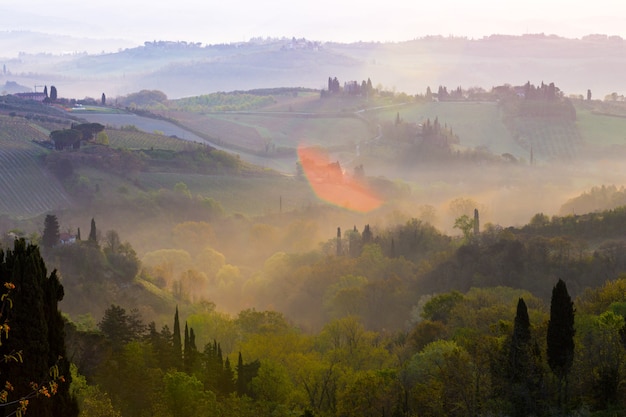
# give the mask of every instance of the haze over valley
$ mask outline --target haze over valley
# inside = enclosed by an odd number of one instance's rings
[[[220,15],[182,1],[178,10],[154,4],[154,25],[170,10],[172,27],[163,26],[163,37],[177,31],[170,39],[142,41],[143,25],[120,29],[128,17],[76,20],[73,14],[47,10],[65,30],[37,31],[46,8],[11,11],[26,24],[0,33],[0,271],[4,285],[0,375],[0,412],[48,416],[320,416],[607,416],[626,411],[626,134],[626,41],[619,35],[585,34],[568,37],[542,33],[425,35],[398,39],[408,21],[398,16],[397,32],[379,40],[332,39],[255,35],[246,40],[192,41],[181,22],[218,22]],[[315,33],[316,11],[306,24],[284,3],[281,12],[302,24],[302,33]],[[371,16],[371,33],[380,33],[383,19],[366,6],[356,16]],[[102,9],[64,0],[77,17]],[[453,7],[444,1],[417,15],[425,28],[437,7]],[[544,26],[520,12],[509,23]],[[348,12],[340,4],[324,24],[332,32],[331,23]],[[440,19],[441,30],[462,28],[462,21]],[[468,21],[490,20],[463,5]],[[597,18],[568,11],[590,28]],[[348,19],[343,33],[364,34]],[[248,4],[261,21],[276,19]],[[416,11],[392,3],[398,13]]]

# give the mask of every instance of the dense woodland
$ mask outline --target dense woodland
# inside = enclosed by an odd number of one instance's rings
[[[210,300],[192,300],[184,288],[193,282],[182,278],[172,286],[175,297],[188,313],[183,317],[177,307],[166,324],[145,323],[137,307],[108,305],[100,322],[83,315],[47,331],[49,338],[64,334],[66,355],[73,362],[70,390],[84,415],[251,415],[426,415],[433,416],[490,414],[513,415],[552,415],[575,410],[582,413],[623,409],[624,354],[626,350],[624,246],[608,243],[595,250],[581,248],[554,231],[561,219],[537,215],[529,225],[519,229],[490,228],[475,235],[472,226],[461,243],[416,220],[395,228],[352,230],[328,241],[318,253],[275,256],[267,268],[274,270],[268,290],[277,292],[275,310],[243,309],[235,315],[222,314]],[[56,257],[71,295],[78,285],[101,287],[103,281],[131,286],[139,264],[131,247],[110,231],[100,247],[94,221],[87,238],[72,245],[45,247],[59,224],[50,216],[42,241],[45,257]],[[10,280],[19,287],[28,274],[16,272],[27,266],[20,253],[38,255],[38,249],[19,243],[5,254]],[[8,340],[20,340],[19,303],[31,303],[11,294],[13,325]],[[54,274],[37,284],[44,300],[50,295],[49,282],[56,282],[56,299],[63,291]],[[25,359],[18,369],[37,366],[28,360],[40,350],[18,344]],[[227,293],[244,298],[247,289],[231,282]],[[568,235],[584,242],[585,227]],[[55,363],[51,359],[37,370],[40,374]],[[153,279],[145,269],[141,279]],[[281,305],[280,294],[290,294]]]

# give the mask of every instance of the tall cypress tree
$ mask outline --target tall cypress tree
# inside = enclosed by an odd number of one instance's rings
[[[175,367],[180,368],[182,361],[182,349],[181,332],[180,328],[178,307],[176,306],[175,316],[174,320],[173,337],[173,346],[175,359]]]
[[[97,233],[95,220],[96,219],[92,218],[91,223],[90,232],[89,234],[88,241],[93,243],[97,243]]]
[[[188,374],[191,370],[191,346],[190,339],[189,330],[187,322],[185,322],[184,333],[183,355],[183,359],[184,369]]]
[[[572,300],[567,290],[565,282],[559,279],[552,292],[550,311],[550,318],[548,323],[547,338],[547,355],[548,363],[552,371],[558,380],[558,401],[560,406],[564,407],[567,391],[567,379],[573,363],[574,353],[574,314],[575,312]]]
[[[6,318],[10,323],[10,331],[8,335],[3,334],[0,349],[0,357],[22,351],[23,362],[7,361],[0,361],[0,383],[4,388],[5,382],[10,382],[15,390],[9,394],[13,399],[25,396],[32,392],[31,382],[37,382],[41,388],[51,379],[50,370],[54,366],[65,379],[59,381],[56,395],[51,400],[42,395],[31,398],[28,407],[28,414],[45,417],[66,416],[78,416],[78,407],[76,401],[70,394],[69,389],[71,378],[69,371],[69,363],[66,358],[63,318],[58,310],[58,302],[63,298],[64,292],[55,270],[48,277],[44,261],[40,255],[38,246],[28,244],[23,239],[14,242],[14,251],[0,252],[0,280],[2,284],[12,283],[16,288],[10,295],[12,307],[6,313]],[[17,405],[3,407],[4,415],[14,412]]]
[[[509,399],[511,402],[513,415],[521,417],[528,415],[533,410],[529,382],[532,373],[531,369],[530,354],[531,340],[530,323],[527,308],[523,298],[519,298],[514,323],[514,327],[509,350],[509,368],[510,388]]]

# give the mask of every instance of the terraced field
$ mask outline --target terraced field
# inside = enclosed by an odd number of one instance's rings
[[[23,119],[3,117],[0,116],[0,213],[21,218],[31,217],[51,211],[66,208],[71,205],[71,200],[61,184],[55,177],[41,166],[40,157],[46,150],[33,142],[32,140],[47,140],[47,135]]]

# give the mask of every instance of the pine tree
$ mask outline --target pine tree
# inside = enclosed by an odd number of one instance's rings
[[[575,312],[572,300],[568,293],[565,282],[559,279],[552,292],[550,311],[550,318],[548,323],[547,338],[547,355],[548,363],[552,371],[558,380],[558,401],[560,406],[564,407],[567,393],[567,379],[573,363],[574,353],[574,314]]]
[[[48,98],[48,92],[47,85],[44,86],[44,90],[43,92],[45,96],[45,98]]]
[[[46,248],[50,248],[56,245],[59,241],[60,236],[59,229],[59,225],[56,215],[46,215],[44,222],[44,229],[42,237],[42,245]]]
[[[57,90],[55,86],[51,86],[50,91],[50,100],[52,101],[56,101],[57,99]]]
[[[102,93],[101,100],[101,104],[102,106],[106,105],[106,98],[105,93]]]

